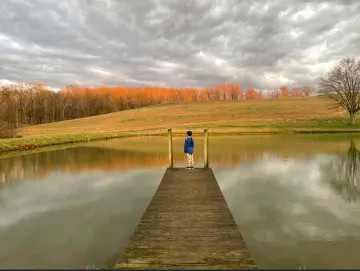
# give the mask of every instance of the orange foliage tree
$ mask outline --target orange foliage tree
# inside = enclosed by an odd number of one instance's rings
[[[289,95],[289,88],[286,86],[281,86],[280,89],[280,97],[288,97]]]
[[[261,99],[262,97],[261,92],[253,88],[250,88],[246,90],[246,95],[245,93],[246,100],[250,100]]]

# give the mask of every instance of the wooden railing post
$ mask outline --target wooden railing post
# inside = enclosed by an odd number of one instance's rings
[[[208,129],[205,129],[204,132],[204,168],[208,168],[209,167],[208,156]]]
[[[169,168],[173,168],[173,152],[172,135],[172,129],[168,129],[168,143],[169,159]]]

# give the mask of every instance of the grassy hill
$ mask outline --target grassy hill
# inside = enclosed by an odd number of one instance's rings
[[[327,97],[304,97],[273,100],[265,100],[238,102],[214,102],[173,105],[164,105],[152,106],[90,117],[25,127],[18,131],[21,138],[0,140],[0,151],[26,149],[42,146],[97,139],[136,135],[161,134],[165,133],[167,128],[174,128],[175,132],[182,133],[187,129],[192,129],[196,132],[200,132],[204,128],[210,128],[213,134],[279,133],[304,132],[343,132],[356,131],[359,125],[354,127],[349,125],[346,119],[346,115],[340,110],[333,109],[333,103]]]

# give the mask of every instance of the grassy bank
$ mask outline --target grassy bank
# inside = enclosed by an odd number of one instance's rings
[[[145,135],[166,135],[167,128],[173,128],[175,134],[182,135],[188,129],[192,129],[197,133],[201,133],[203,128],[209,128],[212,135],[227,135],[297,133],[351,133],[360,132],[360,125],[351,126],[342,111],[329,108],[333,107],[332,101],[324,97],[306,97],[304,98],[296,98],[239,102],[216,102],[174,105],[165,105],[153,106],[72,120],[25,127],[18,131],[20,138],[0,139],[0,152],[9,151],[34,149],[40,147],[121,137]]]
[[[83,134],[69,134],[59,135],[37,136],[29,136],[21,138],[8,139],[4,139],[0,140],[0,151],[2,152],[13,151],[30,150],[38,148],[63,144],[77,143],[90,141],[97,140],[101,140],[115,138],[133,136],[131,133],[123,134],[125,133],[117,133],[95,134],[90,133],[86,134],[82,133]]]

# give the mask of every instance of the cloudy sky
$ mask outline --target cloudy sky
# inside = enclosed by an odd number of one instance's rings
[[[0,0],[0,83],[19,82],[42,82],[54,88],[60,88],[69,84],[92,85],[120,85],[206,86],[224,82],[239,82],[244,87],[252,86],[263,89],[275,88],[282,84],[294,85],[313,84],[342,57],[358,57],[360,53],[360,0],[330,1],[301,1],[281,0],[277,1],[203,0],[174,1],[168,0],[25,0]]]

